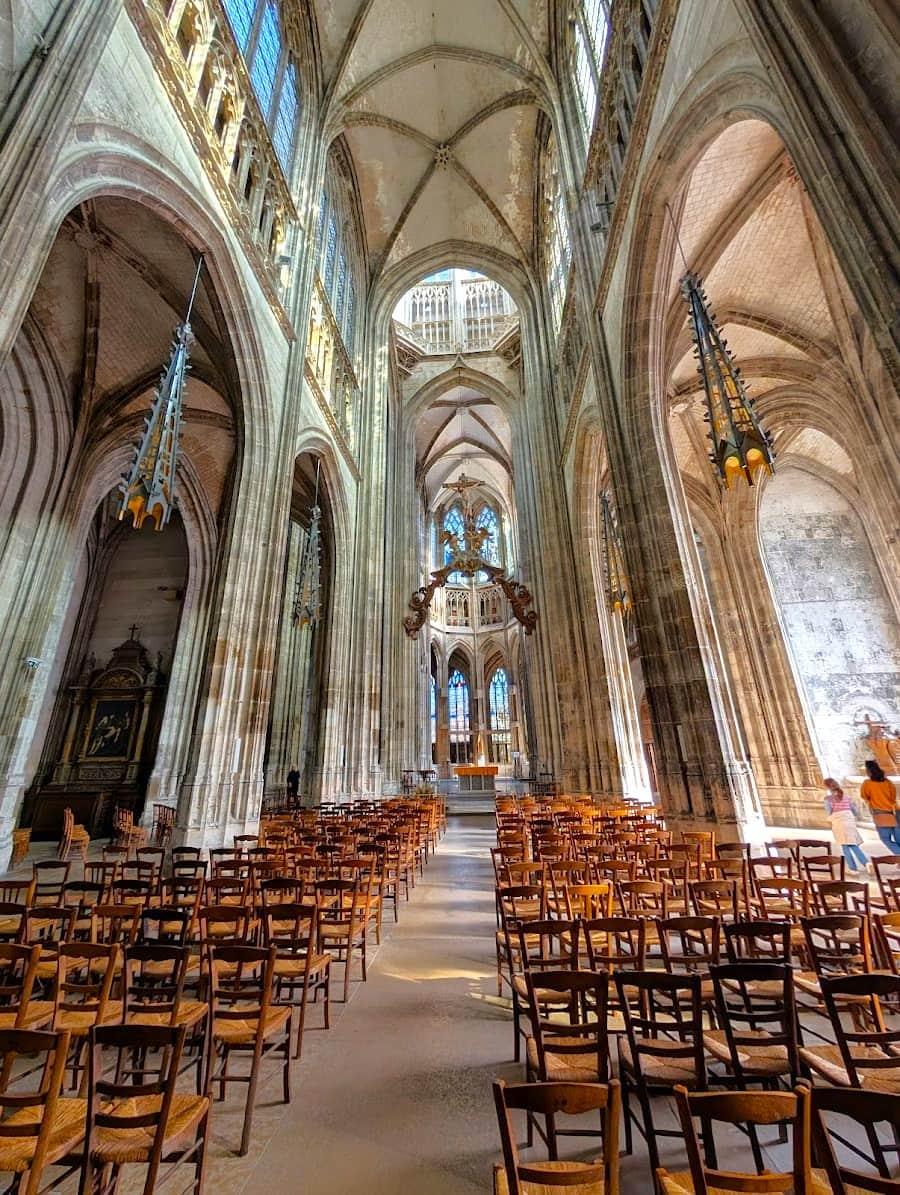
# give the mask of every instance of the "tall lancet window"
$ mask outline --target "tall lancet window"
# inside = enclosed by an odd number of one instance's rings
[[[299,114],[299,96],[297,71],[282,35],[278,6],[275,0],[223,0],[223,5],[235,40],[244,57],[255,94],[285,174],[289,173],[295,145]]]
[[[451,673],[448,682],[448,714],[450,741],[450,757],[452,763],[465,763],[469,761],[470,753],[470,728],[469,687],[467,679],[459,669],[455,668]]]
[[[489,685],[489,700],[491,761],[495,763],[506,763],[510,762],[511,726],[508,674],[504,668],[499,667],[494,672]]]
[[[443,523],[443,531],[457,537],[457,545],[460,550],[465,547],[465,526],[462,511],[458,506],[453,506],[446,512]],[[453,572],[448,577],[448,583],[461,585],[466,583],[466,578],[461,572]],[[454,549],[450,543],[445,543],[444,548],[443,566],[447,566],[454,554]]]

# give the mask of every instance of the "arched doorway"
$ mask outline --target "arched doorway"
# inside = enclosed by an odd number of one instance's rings
[[[303,452],[295,461],[282,600],[281,627],[266,757],[266,782],[269,793],[283,789],[289,771],[300,772],[300,794],[307,800],[317,800],[322,787],[323,741],[329,698],[327,680],[331,647],[332,607],[334,567],[334,511],[321,460],[316,454]]]

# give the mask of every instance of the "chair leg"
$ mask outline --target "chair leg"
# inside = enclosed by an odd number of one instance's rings
[[[260,1055],[258,1048],[253,1051],[250,1077],[249,1078],[247,1100],[246,1100],[242,1134],[239,1156],[244,1156],[248,1153],[252,1125],[252,1121],[259,1073]]]
[[[292,1009],[285,1027],[285,1035],[282,1048],[283,1052],[283,1102],[288,1105],[291,1101],[291,1049],[293,1009]]]

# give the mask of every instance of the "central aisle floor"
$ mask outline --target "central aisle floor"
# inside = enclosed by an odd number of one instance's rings
[[[389,933],[370,966],[368,983],[354,983],[349,1006],[333,1005],[336,1015],[330,1033],[312,1030],[304,1035],[304,1057],[294,1071],[294,1100],[287,1109],[275,1102],[259,1110],[257,1146],[246,1160],[222,1156],[237,1126],[227,1112],[215,1126],[219,1104],[213,1110],[213,1145],[209,1177],[211,1190],[222,1180],[231,1191],[274,1192],[302,1191],[306,1195],[467,1195],[491,1190],[491,1164],[500,1157],[491,1086],[493,1077],[520,1078],[520,1068],[510,1062],[511,1030],[508,1014],[496,1005],[492,871],[493,817],[455,818],[395,925],[385,913]],[[332,992],[340,995],[342,967],[337,967]],[[310,1023],[320,1025],[320,1008],[310,1008]],[[266,1086],[276,1098],[277,1082]]]

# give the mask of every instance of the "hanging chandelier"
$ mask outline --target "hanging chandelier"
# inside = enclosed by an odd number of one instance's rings
[[[320,532],[321,510],[318,504],[319,472],[321,462],[317,461],[314,502],[310,510],[310,525],[299,571],[292,617],[293,624],[300,627],[318,624],[321,616],[321,577]]]
[[[180,432],[186,375],[189,368],[189,351],[194,339],[189,321],[203,264],[202,254],[197,267],[185,319],[176,329],[169,360],[156,392],[140,443],[136,447],[135,461],[128,475],[123,476],[120,486],[123,496],[118,518],[122,520],[131,511],[133,527],[139,530],[148,519],[152,520],[156,531],[160,531],[168,522],[175,505],[175,490]]]
[[[482,573],[503,592],[509,602],[513,615],[523,625],[526,636],[532,634],[537,623],[538,615],[530,606],[533,597],[527,587],[506,574],[487,559],[484,548],[491,535],[486,528],[478,526],[475,511],[467,492],[483,483],[469,478],[463,471],[457,481],[445,487],[458,492],[463,503],[464,530],[461,535],[444,530],[439,540],[447,549],[444,567],[432,572],[429,584],[416,590],[408,602],[411,613],[404,618],[404,630],[409,637],[415,639],[427,619],[432,599],[437,588],[444,587],[452,574],[459,573],[469,577]]]
[[[727,489],[741,475],[752,486],[756,474],[762,470],[771,474],[775,465],[770,438],[761,427],[742,379],[712,314],[699,275],[688,272],[682,280],[681,289],[689,308],[689,323],[693,334],[699,373],[703,384],[712,451],[710,458]]]
[[[625,569],[623,550],[608,494],[604,493],[601,497],[602,523],[602,543],[606,576],[606,593],[610,610],[625,615],[630,612],[632,605],[629,586]]]

